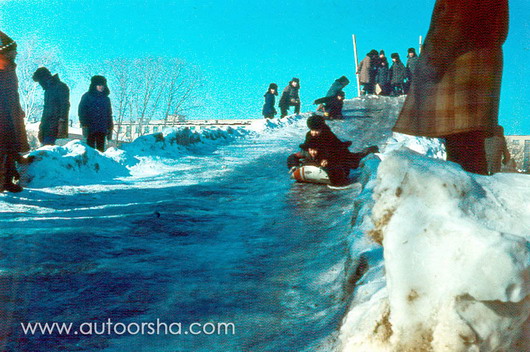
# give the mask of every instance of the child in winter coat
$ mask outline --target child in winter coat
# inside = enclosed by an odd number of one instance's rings
[[[280,99],[279,105],[281,112],[281,118],[287,116],[289,107],[294,105],[295,109],[295,114],[300,114],[300,96],[299,98],[300,80],[297,78],[293,78],[284,90]]]
[[[79,105],[78,114],[81,126],[87,130],[87,144],[91,147],[103,152],[105,149],[105,138],[111,139],[113,126],[111,102],[108,96],[110,92],[107,86],[107,81],[105,77],[101,76],[93,76],[91,79],[91,84],[88,92],[83,95]]]
[[[404,95],[404,84],[406,77],[406,69],[401,61],[398,53],[392,53],[391,56],[393,63],[392,67],[390,69],[390,81],[392,89],[392,93],[391,95],[395,96]]]
[[[277,112],[275,108],[275,98],[278,94],[277,89],[278,91],[278,87],[276,83],[271,83],[267,91],[264,96],[265,98],[265,103],[262,110],[262,113],[265,118],[274,118]]]
[[[299,146],[303,150],[316,149],[318,156],[313,156],[310,158],[317,166],[324,167],[328,174],[332,186],[343,186],[349,183],[348,177],[350,169],[354,169],[358,167],[361,159],[371,153],[378,152],[378,148],[374,146],[367,148],[359,153],[351,153],[348,149],[352,142],[342,142],[331,130],[325,122],[323,117],[318,115],[313,115],[307,119],[307,125],[310,130],[306,135],[306,139],[304,143]],[[288,165],[289,169],[300,166],[300,159],[308,159],[306,153],[302,152],[291,155],[288,159]]]

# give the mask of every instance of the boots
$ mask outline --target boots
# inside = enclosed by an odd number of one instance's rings
[[[15,160],[16,156],[9,154],[0,154],[0,186],[0,192],[6,191],[14,193],[19,193],[24,189],[19,185],[13,182],[15,177],[19,176],[17,169],[16,171]]]

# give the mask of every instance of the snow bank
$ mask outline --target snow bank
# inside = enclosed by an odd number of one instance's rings
[[[84,142],[77,140],[70,141],[63,146],[44,146],[29,154],[35,157],[35,161],[23,171],[23,183],[34,188],[40,188],[67,185],[87,185],[101,183],[122,182],[122,178],[129,176],[143,177],[150,177],[161,172],[171,172],[174,168],[175,160],[187,156],[193,155],[202,156],[212,153],[216,148],[250,136],[254,136],[297,123],[301,119],[306,118],[308,114],[302,114],[281,119],[267,120],[255,120],[251,125],[234,127],[228,126],[199,126],[175,128],[167,128],[164,132],[147,135],[138,138],[131,143],[125,144],[120,149],[110,148],[101,153],[87,146]]]
[[[365,351],[528,351],[528,342],[519,339],[530,314],[530,208],[528,201],[530,194],[530,178],[525,175],[498,175],[487,177],[466,173],[456,164],[428,158],[409,150],[399,150],[387,154],[379,166],[375,181],[376,167],[369,167],[365,198],[373,191],[373,209],[370,201],[363,204],[359,212],[354,236],[359,237],[359,233],[368,233],[383,246],[384,263],[376,260],[369,264],[369,270],[357,284],[350,309],[345,318],[340,333],[340,350],[360,352]],[[378,249],[371,245],[360,256],[372,254]]]
[[[89,147],[84,143],[77,140],[68,142],[65,146],[44,146],[37,150],[30,153],[30,155],[35,157],[34,162],[28,166],[26,172],[23,172],[24,177],[23,182],[36,188],[45,187],[52,185],[78,185],[100,183],[104,183],[115,178],[128,175],[128,171],[126,167],[114,159]],[[116,158],[121,154],[112,151]]]

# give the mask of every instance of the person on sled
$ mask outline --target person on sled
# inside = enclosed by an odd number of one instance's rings
[[[355,169],[359,167],[360,160],[370,153],[378,152],[378,146],[369,147],[358,153],[352,153],[347,148],[352,145],[351,141],[343,142],[334,134],[326,123],[323,117],[318,115],[313,115],[307,119],[307,126],[311,130],[307,132],[305,142],[299,146],[303,150],[288,157],[288,168],[299,167],[304,165],[303,160],[308,159],[309,147],[316,150],[318,157],[313,156],[314,161],[316,160],[319,166],[324,168],[328,175],[332,186],[344,186],[350,183],[348,178],[350,169]]]

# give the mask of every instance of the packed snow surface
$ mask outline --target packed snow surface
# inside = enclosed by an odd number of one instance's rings
[[[365,97],[346,101],[344,121],[330,121],[331,129],[343,140],[353,140],[352,152],[376,144],[382,152],[368,156],[352,175],[364,188],[336,192],[320,185],[294,183],[287,173],[285,159],[304,139],[307,114],[272,120],[258,120],[250,126],[235,128],[180,128],[142,137],[118,149],[97,152],[78,141],[33,151],[36,161],[23,170],[26,190],[19,194],[1,194],[0,291],[4,313],[1,346],[8,351],[319,351],[483,351],[528,352],[529,292],[530,176],[504,173],[488,177],[467,174],[458,165],[444,161],[445,151],[439,140],[407,136],[390,132],[404,98]],[[108,319],[126,324],[156,321],[190,323],[234,322],[236,335],[187,335],[95,334],[89,335],[23,334],[20,322],[104,322]]]

